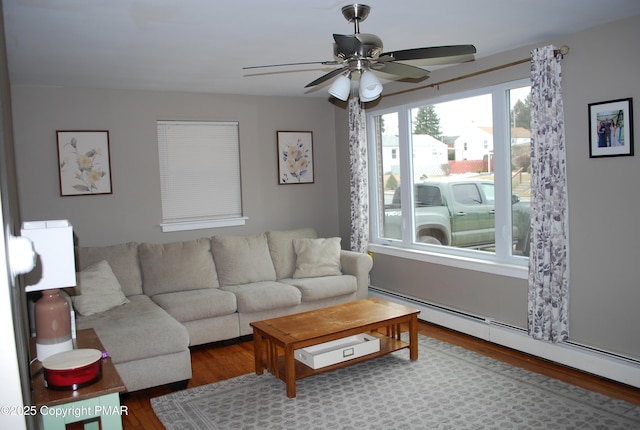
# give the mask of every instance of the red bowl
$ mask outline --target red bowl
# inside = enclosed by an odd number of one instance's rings
[[[102,375],[102,352],[95,349],[77,349],[52,355],[43,361],[44,376],[45,384],[48,388],[64,390],[76,390],[81,387],[89,385],[101,379]]]

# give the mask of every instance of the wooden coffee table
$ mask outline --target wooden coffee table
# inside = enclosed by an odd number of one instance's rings
[[[291,398],[296,397],[296,380],[344,367],[384,355],[405,348],[409,348],[411,360],[418,360],[418,310],[377,298],[370,298],[311,311],[251,323],[254,337],[255,373],[261,375],[265,369],[285,382],[287,396]],[[295,360],[294,350],[362,333],[368,333],[380,338],[380,351],[350,360],[317,369],[313,369]],[[400,340],[403,324],[408,325],[409,343]],[[384,328],[384,333],[378,330]]]

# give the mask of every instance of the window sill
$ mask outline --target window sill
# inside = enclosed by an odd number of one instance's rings
[[[184,222],[162,223],[160,225],[162,232],[170,232],[192,230],[215,228],[236,226],[245,225],[246,223],[247,217],[241,217],[239,218],[220,219],[214,220],[208,220]]]
[[[476,259],[469,257],[449,255],[421,250],[417,250],[401,248],[388,245],[373,244],[369,244],[369,252],[376,253],[441,265],[505,276],[521,279],[528,279],[528,265],[524,263],[520,265],[480,259]]]

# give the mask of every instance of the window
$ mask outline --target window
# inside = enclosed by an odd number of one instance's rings
[[[372,183],[371,243],[386,245],[454,257],[463,257],[526,266],[529,249],[530,165],[530,89],[528,81],[518,81],[480,90],[368,113],[371,177],[379,178]]]
[[[240,173],[239,128],[237,122],[169,121],[157,121],[162,207],[162,221],[161,225],[163,232],[239,225],[243,224]]]

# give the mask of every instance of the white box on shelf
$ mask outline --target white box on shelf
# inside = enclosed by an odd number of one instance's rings
[[[380,338],[366,334],[359,334],[312,346],[295,350],[294,355],[297,360],[314,369],[317,369],[380,351]]]

